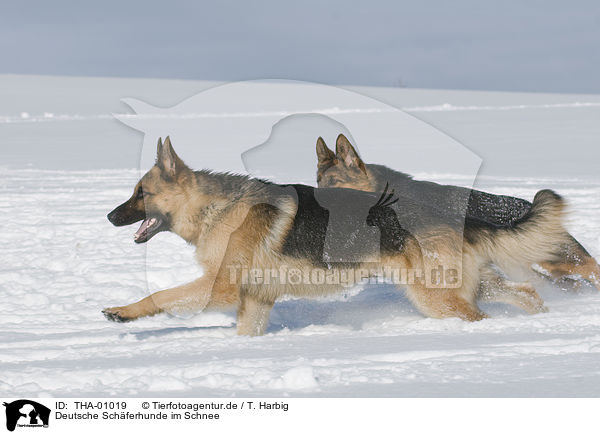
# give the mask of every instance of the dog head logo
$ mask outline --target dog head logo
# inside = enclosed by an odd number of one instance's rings
[[[18,400],[10,403],[4,403],[6,414],[6,426],[9,431],[14,431],[16,427],[48,427],[51,410],[43,405],[31,400]]]
[[[157,161],[156,139],[170,135],[176,145],[177,152],[190,168],[244,174],[285,185],[290,183],[315,184],[315,168],[319,162],[320,187],[324,186],[325,178],[348,176],[353,189],[371,190],[364,163],[390,165],[409,173],[465,173],[466,184],[472,185],[482,160],[457,141],[423,121],[397,108],[370,97],[332,86],[290,81],[251,81],[225,84],[208,89],[169,108],[160,108],[131,98],[123,100],[135,113],[115,116],[123,123],[145,134],[141,152],[140,169],[151,169]],[[359,263],[365,255],[376,261],[381,250],[379,229],[366,223],[370,208],[377,199],[368,203],[341,203],[334,192],[325,188],[315,190],[315,201],[328,212],[329,220],[326,230],[322,260],[327,263]],[[135,236],[137,243],[148,240],[153,233],[168,227],[164,214],[139,206],[130,210],[128,223],[150,217]],[[161,239],[146,244],[147,263],[162,264]],[[176,286],[196,277],[197,270],[193,267],[181,267],[169,283]],[[365,223],[350,234],[343,232],[349,211],[356,215],[355,220]],[[156,278],[151,272],[147,277],[148,290],[154,291],[164,287],[164,277]],[[333,143],[340,132],[345,141],[336,144],[336,154],[326,151],[325,141]],[[416,233],[412,220],[402,217],[398,222],[411,233]],[[339,240],[353,239],[360,254]],[[322,142],[315,155],[315,139],[320,136]],[[337,173],[330,163],[339,161]],[[351,144],[360,143],[360,154]],[[136,193],[141,197],[146,194],[143,188]],[[457,233],[462,237],[462,229],[458,228]]]

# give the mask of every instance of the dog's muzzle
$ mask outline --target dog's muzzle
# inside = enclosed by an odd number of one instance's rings
[[[122,226],[129,225],[142,220],[146,219],[146,212],[138,210],[132,207],[129,202],[125,202],[117,207],[107,215],[107,219],[115,226]]]

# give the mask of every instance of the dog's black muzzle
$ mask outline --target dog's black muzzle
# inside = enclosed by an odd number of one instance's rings
[[[127,201],[117,207],[107,215],[108,220],[115,226],[123,226],[132,224],[136,222],[144,220],[146,217],[146,213],[132,206],[131,202]]]

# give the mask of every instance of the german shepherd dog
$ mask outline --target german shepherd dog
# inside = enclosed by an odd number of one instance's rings
[[[401,194],[408,197],[421,200],[443,209],[455,209],[462,206],[468,218],[473,218],[504,227],[511,227],[525,215],[531,211],[532,203],[516,197],[496,195],[472,189],[415,180],[409,175],[391,169],[382,165],[364,163],[353,146],[344,135],[340,134],[337,139],[335,153],[327,147],[323,139],[319,137],[316,147],[318,160],[317,179],[318,187],[334,187],[351,188],[367,191],[379,191],[388,184]],[[600,267],[596,261],[575,238],[565,232],[562,237],[565,241],[555,243],[539,242],[544,239],[546,228],[540,227],[538,232],[532,233],[530,239],[508,251],[506,255],[495,264],[509,274],[522,279],[527,278],[534,264],[538,265],[544,270],[538,270],[550,277],[556,282],[564,283],[575,278],[584,279],[600,290]],[[486,270],[493,276],[493,269]]]
[[[134,236],[136,243],[145,243],[161,231],[171,231],[196,247],[196,257],[204,270],[203,276],[193,282],[157,292],[135,303],[102,311],[109,320],[121,322],[165,312],[172,313],[230,308],[237,309],[237,333],[243,335],[260,335],[264,333],[272,306],[277,299],[286,294],[299,297],[318,296],[342,290],[345,286],[336,280],[324,281],[281,279],[244,280],[243,270],[315,270],[326,275],[337,269],[353,271],[367,269],[380,274],[385,267],[401,270],[426,269],[428,260],[418,239],[439,259],[429,267],[460,262],[462,267],[458,283],[452,287],[429,288],[421,279],[407,279],[407,296],[421,313],[434,318],[458,317],[468,321],[480,320],[486,316],[476,305],[483,266],[521,245],[541,231],[545,231],[547,244],[562,241],[562,217],[564,204],[559,196],[548,190],[538,192],[528,213],[507,229],[471,218],[463,222],[464,234],[456,234],[450,222],[434,210],[384,190],[382,194],[342,188],[320,189],[300,184],[281,185],[240,175],[192,170],[178,157],[168,137],[163,144],[159,139],[156,163],[135,186],[131,197],[108,214],[109,221],[117,227],[143,221]],[[372,203],[367,216],[348,214],[346,224],[351,229],[362,225],[379,230],[380,246],[377,256],[365,250],[360,263],[328,263],[324,259],[325,242],[329,213],[315,198],[316,194],[326,194],[344,203]],[[510,302],[532,313],[544,311],[543,301],[529,285],[516,285],[510,288],[497,289],[496,299]],[[403,228],[397,215],[405,215],[417,222],[414,234]],[[352,248],[361,253],[365,248],[352,237],[346,237]]]

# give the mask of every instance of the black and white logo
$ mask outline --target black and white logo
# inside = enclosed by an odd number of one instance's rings
[[[6,408],[6,427],[10,432],[14,431],[16,427],[24,427],[28,428],[43,427],[48,427],[51,410],[43,405],[31,400],[17,400],[10,403],[2,403]]]

